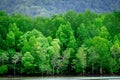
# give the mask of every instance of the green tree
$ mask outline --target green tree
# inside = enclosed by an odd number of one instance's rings
[[[113,70],[114,70],[118,71],[116,70],[120,69],[120,47],[119,40],[115,40],[114,43],[110,49],[111,53],[111,55],[116,62],[116,66],[114,66]],[[115,65],[115,62],[114,63]]]
[[[0,67],[0,75],[3,74],[7,73],[8,69],[7,65],[3,65],[1,66]]]
[[[15,40],[18,40],[19,38],[22,34],[22,33],[17,26],[16,23],[12,23],[14,24],[10,24],[9,27],[9,31],[12,31],[15,35]]]
[[[99,29],[99,28],[95,26],[95,24],[90,23],[84,24],[86,23],[81,23],[79,27],[77,29],[77,39],[78,43],[77,41],[79,47],[80,47],[82,43],[86,40],[90,38],[92,38],[98,35]]]
[[[120,67],[120,33],[119,29],[120,24],[120,20],[119,16],[120,12],[103,13],[97,14],[92,12],[88,10],[87,10],[83,13],[77,13],[73,11],[69,11],[64,14],[56,15],[55,15],[51,17],[37,17],[33,18],[31,17],[18,14],[7,15],[6,13],[2,12],[0,12],[0,62],[0,75],[5,74],[9,74],[9,72],[11,72],[10,74],[30,74],[34,75],[38,74],[42,75],[61,74],[72,74],[76,73],[77,74],[81,73],[82,74],[86,73],[99,74],[110,74],[119,73]]]
[[[74,36],[74,31],[73,31],[69,22],[68,22],[64,25],[61,24],[58,29],[56,35],[56,39],[57,37],[60,41],[61,53],[61,57],[64,57],[60,59],[62,59],[62,61],[66,60],[66,63],[65,64],[67,68],[68,64],[71,65],[72,60],[75,58],[75,54],[74,53],[77,46],[76,44],[76,40]],[[69,58],[65,58],[64,60],[65,55],[66,56],[69,55],[71,56]],[[67,51],[66,55],[65,53],[64,55],[64,50],[66,52]],[[70,67],[70,65],[68,69],[71,70]]]
[[[73,67],[77,73],[85,73],[86,63],[86,52],[84,47],[80,47],[78,50],[76,55],[76,59],[73,60]]]
[[[23,32],[19,31],[19,27],[18,29],[15,23],[12,24],[10,24],[9,27],[9,32],[7,33],[6,40],[8,48],[11,48],[16,47],[17,44],[19,39],[22,34],[22,33]]]
[[[76,41],[74,35],[74,33],[69,22],[67,24],[63,25],[61,24],[58,29],[56,35],[56,39],[57,37],[60,41],[60,43],[62,50],[65,50],[67,48],[71,48],[75,49],[76,47]]]
[[[90,39],[85,42],[85,44],[88,48],[89,49],[90,49],[92,46],[94,50],[93,51],[95,52],[91,52],[97,55],[97,62],[97,66],[96,64],[97,70],[98,68],[101,75],[104,71],[107,71],[107,67],[108,69],[107,65],[111,66],[113,65],[110,65],[110,61],[111,63],[110,58],[111,58],[109,50],[111,46],[111,44],[107,39],[103,38],[102,38],[98,36],[99,37],[95,37],[92,39]],[[89,53],[91,51],[87,52]],[[90,59],[92,58],[92,57],[91,56]],[[96,57],[93,57],[93,58],[96,58]],[[91,60],[92,61],[94,59]]]
[[[13,71],[15,77],[16,73],[16,64],[21,61],[22,55],[22,53],[16,52],[12,58],[12,62],[14,65],[14,73]],[[18,67],[17,66],[17,68],[18,68]]]
[[[6,42],[1,36],[0,34],[0,43],[1,41],[0,45],[0,49],[6,50],[7,49]],[[3,45],[4,45],[4,46],[3,47]]]
[[[0,50],[0,63],[1,61],[0,65],[3,65],[7,63],[9,58],[8,55],[7,51]]]
[[[110,13],[106,15],[103,22],[106,27],[108,30],[111,36],[113,37],[118,34],[120,33],[119,29],[120,29],[119,25],[120,27],[120,23],[119,16],[117,16],[113,13]]]
[[[0,50],[0,75],[4,74],[8,72],[8,66],[6,65],[8,62],[9,56],[8,58],[8,53],[6,51]]]
[[[34,64],[34,58],[31,54],[30,52],[27,52],[23,55],[22,60],[22,65],[25,67],[23,69],[25,70],[20,72],[24,73],[22,72],[24,72],[28,74],[32,73],[33,72]]]
[[[15,36],[13,32],[11,30],[7,35],[6,40],[8,48],[13,48],[15,45]]]
[[[110,39],[110,35],[106,27],[104,26],[100,28],[99,35],[101,37],[109,40]]]
[[[44,73],[48,73],[49,74],[51,72],[51,66],[50,66],[50,57],[49,54],[47,53],[48,49],[47,49],[47,46],[43,46],[43,44],[39,42],[36,42],[33,47],[33,51],[32,51],[34,54],[33,55],[35,57],[35,61],[36,63],[35,63],[41,73],[44,74]],[[45,42],[46,43],[46,42]],[[43,47],[42,47],[43,46]]]
[[[34,30],[26,32],[25,34],[21,36],[17,45],[17,47],[21,50],[23,50],[23,52],[28,50],[29,51],[30,51],[32,46],[33,46],[33,44],[35,41],[34,37],[43,37],[42,33],[35,29]],[[32,41],[32,39],[33,39],[33,40]]]
[[[10,22],[10,18],[7,14],[7,13],[0,11],[0,34],[3,40],[7,39],[6,38],[7,32],[8,34],[8,29]]]
[[[22,50],[23,53],[27,52],[31,52],[31,47],[28,41],[25,39],[23,43],[24,47],[23,45]]]
[[[39,71],[41,71],[42,74],[45,73],[49,74],[51,72],[50,59],[49,46],[49,42],[48,44],[47,38],[43,37],[38,37],[37,40],[33,46],[33,51],[31,51],[35,54],[33,54],[35,58],[36,63],[37,67],[38,65]]]
[[[94,47],[93,46],[88,49],[87,50],[88,53],[86,54],[88,55],[87,58],[87,67],[90,68],[91,68],[92,75],[94,75],[95,71],[96,69],[97,71],[97,69],[99,65],[98,66],[99,60],[98,62],[99,54],[98,55]]]
[[[20,30],[20,31],[24,32],[31,31],[33,28],[34,30],[34,24],[35,24],[33,20],[30,16],[26,16],[21,14],[12,14],[10,17],[10,23],[14,23],[13,24],[15,23]]]
[[[69,10],[71,11],[67,11],[64,16],[65,20],[69,22],[70,22],[71,26],[74,31],[74,36],[76,37],[77,28],[80,24],[81,22],[82,21],[78,19],[80,18],[78,15],[75,11]]]
[[[53,41],[51,41],[51,46],[49,50],[52,54],[51,57],[51,62],[53,75],[58,72],[56,72],[58,69],[58,63],[60,59],[60,43],[59,39],[53,39]]]
[[[59,73],[64,74],[64,71],[67,70],[68,66],[68,65],[70,62],[70,60],[69,60],[71,56],[72,50],[72,48],[65,48],[67,49],[63,51],[61,57],[59,58],[62,58],[58,61],[60,61],[58,64]]]
[[[50,63],[50,57],[51,53],[49,51],[49,43],[47,38],[40,32],[34,29],[35,30],[29,31],[22,36],[21,37],[19,41],[20,43],[18,45],[21,50],[22,48],[22,52],[23,54],[27,52],[30,52],[33,57],[34,57],[34,62],[35,60],[34,64],[34,67],[38,69],[38,71],[32,71],[35,73],[50,74],[51,70],[52,71]]]
[[[54,39],[56,36],[56,34],[58,29],[60,25],[65,25],[66,23],[65,19],[61,16],[55,16],[57,17],[53,17],[51,21],[52,25],[51,23],[51,28],[49,29],[53,29],[51,31],[51,35]]]

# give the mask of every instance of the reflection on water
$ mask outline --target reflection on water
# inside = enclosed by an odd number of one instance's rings
[[[17,78],[0,78],[0,80],[120,80],[120,77],[19,77]]]

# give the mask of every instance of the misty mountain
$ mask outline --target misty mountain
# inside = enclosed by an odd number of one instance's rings
[[[83,12],[87,9],[88,9],[94,12],[101,13],[114,11],[118,10],[116,11],[120,10],[120,0],[0,0],[0,10],[7,12],[10,14],[13,13],[20,13],[30,16],[49,16],[55,14],[61,13],[65,13],[68,10],[73,10],[77,12]]]

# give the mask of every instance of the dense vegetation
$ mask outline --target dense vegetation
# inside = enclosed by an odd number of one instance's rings
[[[51,17],[34,17],[34,18],[27,16],[16,14],[8,15],[7,13],[1,12],[0,13],[0,75],[61,75],[70,74],[70,75],[74,74],[78,75],[79,74],[113,74],[119,74],[120,72],[120,12],[114,12],[110,13],[98,14],[92,12],[88,10],[87,9],[85,13],[77,13],[73,11],[69,11],[64,14],[55,15]]]
[[[71,9],[76,11],[77,12],[84,12],[86,8],[90,10],[98,13],[105,12],[110,12],[116,10],[120,10],[120,0],[73,0],[75,1],[71,0],[0,0],[0,10],[3,10],[9,13],[10,14],[15,12],[20,13],[31,16],[50,16],[54,14],[63,13],[67,12],[66,11]]]

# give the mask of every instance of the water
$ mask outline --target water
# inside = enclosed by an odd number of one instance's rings
[[[0,78],[0,80],[120,80],[120,77],[18,77],[16,78]]]

